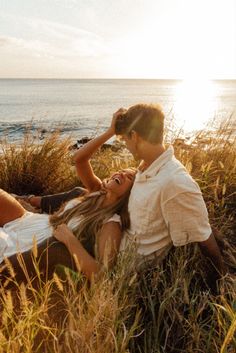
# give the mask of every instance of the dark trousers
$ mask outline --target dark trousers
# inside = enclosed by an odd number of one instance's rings
[[[63,203],[79,196],[82,196],[86,191],[87,190],[81,187],[75,187],[75,188],[67,192],[60,193],[52,195],[47,195],[42,197],[41,202],[41,209],[43,213],[49,213],[49,214],[53,213],[58,210]]]
[[[53,237],[51,237],[38,245],[37,250],[37,257],[33,256],[32,250],[27,251],[20,254],[15,254],[9,257],[8,258],[14,270],[15,274],[14,280],[9,282],[9,285],[14,284],[14,281],[18,283],[27,282],[30,277],[31,281],[34,278],[33,282],[39,282],[39,278],[44,281],[48,279],[52,278],[54,272],[58,267],[58,265],[64,266],[76,272],[76,266],[72,256],[67,249],[64,244],[58,241]],[[9,267],[5,261],[0,265],[0,275],[1,283],[4,283],[11,275],[9,269]]]

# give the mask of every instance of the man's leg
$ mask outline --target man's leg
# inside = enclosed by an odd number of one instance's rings
[[[32,206],[36,207],[41,209],[43,213],[53,213],[59,209],[63,203],[77,197],[81,196],[86,193],[86,189],[85,189],[81,187],[75,187],[75,188],[67,192],[60,193],[52,195],[40,196],[34,196],[30,197],[29,201]]]

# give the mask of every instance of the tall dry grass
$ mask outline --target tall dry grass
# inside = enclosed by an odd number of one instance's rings
[[[173,249],[161,265],[142,273],[136,273],[132,269],[132,254],[120,256],[116,267],[112,273],[104,274],[98,281],[88,285],[79,274],[69,273],[63,279],[56,274],[53,279],[44,283],[40,281],[36,291],[30,281],[25,285],[16,283],[14,291],[1,287],[0,353],[37,352],[122,353],[175,353],[179,352],[192,353],[233,353],[236,349],[236,299],[235,276],[236,263],[235,212],[236,161],[235,142],[222,127],[214,137],[199,135],[188,145],[176,146],[176,154],[200,185],[209,211],[210,220],[217,233],[223,256],[228,268],[228,274],[218,283],[218,292],[214,293],[209,289],[205,276],[206,263],[200,254],[197,244]],[[0,186],[11,192],[18,193],[42,193],[55,192],[70,188],[77,183],[71,163],[71,152],[67,149],[71,142],[67,140],[60,140],[58,136],[52,135],[41,144],[36,144],[28,135],[20,147],[4,143],[0,157]],[[108,176],[111,170],[135,164],[123,150],[120,154],[108,150],[103,152],[98,152],[92,162],[101,178]]]
[[[53,193],[68,189],[74,185],[76,181],[75,175],[71,166],[71,155],[69,149],[71,142],[70,138],[66,139],[60,140],[58,134],[53,134],[46,139],[41,143],[35,139],[32,135],[26,133],[24,140],[20,145],[7,143],[7,140],[1,143],[0,148],[0,186],[7,191],[18,194],[34,194],[44,194]]]

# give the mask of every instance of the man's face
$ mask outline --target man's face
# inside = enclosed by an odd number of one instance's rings
[[[134,138],[133,139],[133,135],[129,136],[125,135],[122,135],[121,138],[121,140],[125,142],[126,147],[132,154],[134,158],[138,158],[137,157],[136,142]]]

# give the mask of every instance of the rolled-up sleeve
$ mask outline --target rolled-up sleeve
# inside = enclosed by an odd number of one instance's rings
[[[7,247],[8,243],[7,244],[8,238],[8,234],[6,233],[5,232],[1,226],[0,228],[0,264],[3,261],[4,253]]]
[[[183,192],[176,195],[172,198],[165,202],[162,206],[162,210],[164,219],[169,231],[170,236],[175,247],[176,246],[181,246],[193,242],[199,242],[204,241],[208,239],[212,231],[209,222],[208,214],[205,203],[202,196],[201,192]]]

